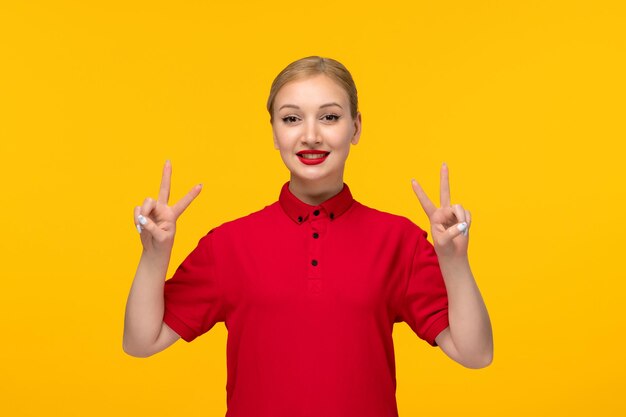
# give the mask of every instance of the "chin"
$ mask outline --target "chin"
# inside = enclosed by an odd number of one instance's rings
[[[300,181],[304,182],[307,181],[312,182],[319,181],[323,180],[327,178],[327,176],[319,175],[301,175],[297,173],[291,172],[291,176],[292,178],[296,178]]]
[[[337,176],[338,178],[341,175],[326,171],[322,172],[310,173],[304,173],[300,171],[290,171],[293,178],[296,178],[301,181],[307,181],[311,182],[322,181],[326,181]]]

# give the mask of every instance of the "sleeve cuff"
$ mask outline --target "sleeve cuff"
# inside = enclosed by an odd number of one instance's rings
[[[448,313],[447,309],[441,312],[439,317],[432,323],[425,333],[424,339],[432,346],[436,347],[437,345],[435,339],[443,330],[449,326]]]
[[[190,342],[196,338],[197,336],[195,332],[176,316],[166,308],[164,314],[163,321],[178,334],[181,338],[187,342]]]

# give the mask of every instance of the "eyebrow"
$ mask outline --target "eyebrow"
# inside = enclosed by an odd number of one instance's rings
[[[327,103],[320,106],[320,108],[323,108],[332,106],[336,106],[343,109],[339,104],[335,102],[330,102],[332,103]],[[278,109],[280,110],[284,108],[292,108],[299,109],[301,108],[296,105],[292,104],[286,104],[282,106]]]

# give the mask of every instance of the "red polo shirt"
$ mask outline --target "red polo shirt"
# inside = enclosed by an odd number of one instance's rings
[[[188,342],[208,331],[218,322],[223,321],[228,331],[227,350],[227,417],[397,417],[395,366],[392,332],[394,323],[405,321],[417,335],[433,346],[437,335],[448,326],[447,293],[434,248],[426,238],[427,233],[407,218],[370,208],[356,201],[345,183],[341,193],[316,206],[303,203],[289,191],[288,182],[282,187],[278,201],[244,217],[224,223],[208,232],[164,285],[165,309],[163,321]]]

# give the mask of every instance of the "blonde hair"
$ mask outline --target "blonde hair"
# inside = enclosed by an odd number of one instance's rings
[[[270,123],[273,123],[273,114],[275,97],[280,89],[288,82],[320,74],[328,76],[335,81],[345,90],[348,95],[350,103],[350,111],[353,119],[356,119],[358,108],[358,99],[356,86],[350,73],[344,65],[334,59],[317,56],[309,56],[295,61],[290,64],[281,71],[274,80],[271,86],[269,97],[267,103],[267,109],[270,115]]]

